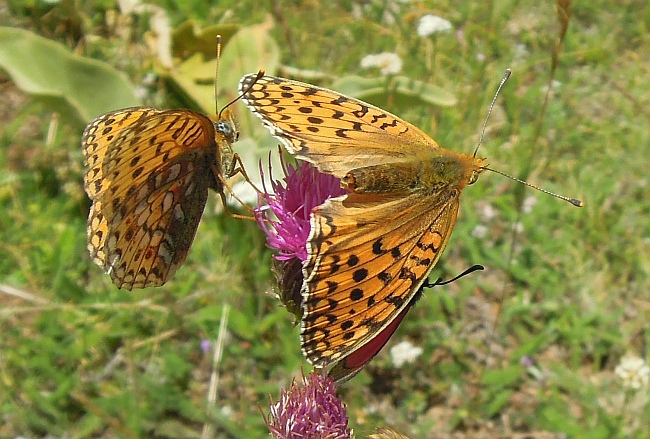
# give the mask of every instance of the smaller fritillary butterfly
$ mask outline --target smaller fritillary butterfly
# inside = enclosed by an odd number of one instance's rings
[[[162,285],[184,262],[198,226],[207,198],[209,187],[223,195],[223,184],[220,176],[230,177],[235,171],[231,144],[238,136],[230,120],[220,120],[215,124],[205,115],[187,110],[160,111],[152,108],[136,107],[108,113],[92,121],[84,131],[82,140],[85,162],[89,169],[84,178],[85,190],[93,202],[88,219],[88,249],[93,260],[109,274],[117,287],[127,289]]]
[[[94,119],[85,129],[82,136],[84,162],[88,169],[84,179],[84,188],[92,202],[87,224],[88,248],[92,259],[109,274],[117,288],[129,289],[163,285],[185,261],[205,206],[209,189],[214,189],[225,202],[224,180],[243,170],[238,155],[234,153],[231,145],[239,138],[232,113],[227,110],[219,112],[216,123],[204,114],[185,109],[163,111],[147,107],[134,107],[111,112]],[[220,53],[220,38],[217,40],[217,61]]]

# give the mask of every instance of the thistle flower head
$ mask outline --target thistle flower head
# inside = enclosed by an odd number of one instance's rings
[[[282,390],[279,401],[275,403],[271,402],[269,416],[265,418],[268,427],[273,437],[280,439],[299,438],[326,439],[348,439],[352,438],[352,432],[348,425],[348,419],[345,406],[336,395],[336,387],[332,379],[315,371],[306,377],[303,375],[302,384],[297,384],[294,379],[288,390]]]
[[[260,195],[258,205],[254,213],[259,225],[266,234],[268,247],[277,251],[273,268],[277,280],[280,300],[299,321],[302,316],[302,300],[301,289],[303,281],[302,264],[307,258],[307,242],[310,232],[310,216],[313,209],[323,203],[329,198],[339,196],[346,193],[340,186],[340,180],[330,175],[319,172],[317,168],[307,162],[300,162],[296,165],[286,164],[282,159],[283,180],[271,182],[271,192],[263,184],[264,193]],[[260,166],[263,181],[264,171]]]
[[[295,317],[295,322],[296,326],[301,321],[303,312],[302,309],[302,295],[301,291],[303,282],[302,263],[298,258],[294,258],[286,260],[273,259],[272,271],[276,277],[278,297],[282,303]]]
[[[278,251],[274,258],[278,260],[288,260],[296,257],[303,263],[307,258],[306,242],[310,232],[310,214],[315,207],[325,202],[328,198],[342,195],[346,192],[340,187],[340,180],[330,175],[322,173],[310,163],[302,161],[295,166],[282,161],[282,168],[284,175],[283,181],[271,181],[272,191],[268,191],[264,184],[264,193],[260,195],[258,206],[255,210],[257,222],[267,235],[267,243],[270,248]],[[262,178],[265,171],[260,167]]]

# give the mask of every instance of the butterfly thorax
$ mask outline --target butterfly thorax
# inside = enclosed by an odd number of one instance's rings
[[[225,110],[218,121],[214,123],[215,133],[215,140],[217,147],[218,160],[217,165],[224,176],[229,177],[233,175],[235,166],[234,153],[231,145],[238,140],[239,134],[234,116],[231,111]]]
[[[475,182],[484,165],[484,159],[465,154],[459,154],[439,148],[433,155],[429,155],[423,160],[419,157],[415,157],[411,160],[388,163],[353,169],[344,176],[341,181],[341,187],[357,194],[381,194],[406,195],[417,192],[425,194],[435,193],[445,189],[460,191],[467,185]]]

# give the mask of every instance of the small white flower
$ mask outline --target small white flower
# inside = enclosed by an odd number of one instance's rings
[[[141,101],[145,99],[146,98],[148,94],[148,90],[146,87],[140,86],[136,86],[134,89],[134,93],[137,98]]]
[[[623,382],[623,386],[627,388],[636,390],[648,386],[650,378],[650,366],[648,366],[642,358],[629,355],[623,358],[622,358],[620,363],[615,369],[615,373],[620,377]]]
[[[470,234],[472,237],[477,238],[482,238],[486,236],[488,232],[488,228],[484,225],[479,224],[474,228]]]
[[[398,368],[407,363],[412,363],[422,354],[423,350],[422,348],[414,345],[409,341],[402,341],[394,346],[390,349],[390,353],[394,366]]]
[[[360,64],[361,68],[368,68],[377,67],[381,69],[382,75],[395,74],[399,73],[402,68],[402,60],[396,53],[382,52],[383,53],[366,55],[361,61]]]
[[[429,36],[435,33],[451,31],[452,27],[452,23],[447,20],[441,17],[430,14],[421,17],[418,24],[417,33],[422,38]]]
[[[529,196],[524,199],[524,200],[522,204],[522,208],[523,212],[527,214],[531,212],[536,204],[537,204],[537,198],[533,196]]]
[[[490,204],[486,204],[481,207],[479,211],[479,215],[482,221],[484,222],[488,222],[495,218],[497,215],[497,211]]]

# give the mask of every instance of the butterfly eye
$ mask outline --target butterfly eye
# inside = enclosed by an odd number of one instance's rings
[[[228,123],[223,121],[215,123],[215,130],[220,134],[227,139],[230,144],[236,141],[238,137],[238,133],[234,131],[233,127]]]

